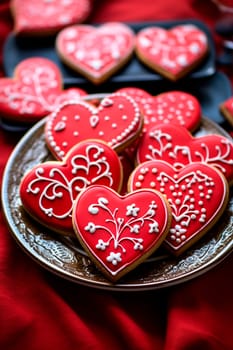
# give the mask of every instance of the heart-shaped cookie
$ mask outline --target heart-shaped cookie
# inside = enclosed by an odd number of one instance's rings
[[[27,212],[38,221],[51,229],[63,234],[73,234],[72,215],[73,202],[78,194],[87,187],[94,184],[100,184],[112,187],[115,191],[120,191],[122,183],[122,170],[121,163],[116,153],[106,144],[100,141],[94,140],[86,140],[73,147],[63,162],[57,161],[49,161],[38,165],[32,168],[23,178],[20,185],[20,195],[22,203]]]
[[[66,90],[62,90],[62,79],[60,71],[56,65],[51,61],[45,58],[39,57],[33,57],[21,61],[16,67],[13,78],[0,78],[0,113],[3,118],[10,121],[16,121],[19,123],[33,123],[45,116],[56,108],[63,102],[69,99],[75,100],[79,100],[81,96],[86,95],[85,91],[79,88],[74,88]]]
[[[168,79],[175,81],[186,75],[200,64],[208,53],[208,40],[206,34],[196,26],[192,24],[184,24],[173,27],[170,29],[166,29],[159,27],[147,27],[138,32],[136,39],[136,52],[139,59],[145,64]]]
[[[125,196],[121,196],[111,189],[104,186],[92,186],[80,193],[75,202],[73,213],[73,222],[76,234],[80,242],[95,263],[110,280],[114,282],[131,270],[148,257],[163,241],[169,228],[170,222],[170,210],[163,196],[155,191],[148,189],[136,191]]]
[[[89,16],[91,9],[91,0],[11,0],[11,8],[14,19],[14,31],[17,35],[30,36],[44,36],[54,34],[69,25],[80,23],[84,21]]]
[[[160,123],[169,124],[173,124],[180,125],[192,132],[199,126],[201,118],[201,106],[199,102],[196,97],[188,93],[181,91],[170,91],[166,92],[153,96],[146,91],[142,89],[133,87],[125,87],[116,91],[125,93],[134,98],[138,105],[141,110],[144,117],[144,125],[143,132],[155,125],[162,124]]]
[[[130,97],[124,94],[116,93],[108,96],[101,101],[98,107],[86,102],[78,101],[65,103],[59,108],[48,116],[45,129],[45,136],[48,147],[57,159],[62,159],[68,151],[76,143],[89,138],[100,139],[106,142],[117,151],[121,151],[125,147],[136,139],[142,128],[143,120],[139,109],[135,101]]]
[[[172,212],[172,221],[170,229],[164,243],[174,255],[179,255],[197,241],[215,224],[222,214],[225,209],[228,202],[229,194],[229,188],[224,176],[215,168],[203,163],[192,163],[183,168],[178,171],[166,162],[152,160],[141,164],[134,170],[129,179],[129,190],[132,191],[144,188],[150,188],[160,191],[167,199],[170,205]]]
[[[233,96],[232,96],[226,100],[220,104],[220,110],[222,114],[231,125],[233,126]]]
[[[122,67],[132,56],[134,49],[134,33],[128,26],[122,23],[110,22],[103,25],[96,27],[88,25],[76,25],[65,28],[58,35],[56,41],[56,49],[59,56],[63,62],[71,68],[79,73],[95,84],[99,84],[106,80]]]
[[[140,141],[137,151],[137,163],[141,163],[150,160],[162,160],[167,162],[172,165],[177,169],[184,167],[193,162],[199,162],[206,163],[215,167],[223,173],[230,184],[233,184],[233,143],[231,139],[224,136],[216,134],[209,134],[199,137],[193,137],[185,128],[171,124],[167,125],[161,124],[156,127],[149,129],[143,136]]]

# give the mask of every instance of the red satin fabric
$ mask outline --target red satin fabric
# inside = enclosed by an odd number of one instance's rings
[[[119,350],[123,349],[136,350],[233,350],[232,324],[233,314],[233,280],[232,276],[233,258],[232,254],[222,263],[205,274],[190,281],[170,288],[154,291],[126,293],[118,293],[92,289],[74,284],[55,276],[39,266],[21,250],[11,236],[1,212],[0,222],[0,348],[6,350],[48,349],[65,350],[69,349],[92,350]],[[142,0],[95,0],[93,10],[89,22],[114,21],[135,21],[195,18],[205,21],[214,34],[213,30],[215,21],[220,15],[216,8],[210,1],[192,0],[181,1],[167,0],[160,1]],[[0,130],[0,179],[7,160],[17,141],[16,137]],[[9,1],[0,1],[0,53],[5,38],[12,28],[12,21],[9,11]],[[215,34],[216,49],[220,50],[220,40]]]

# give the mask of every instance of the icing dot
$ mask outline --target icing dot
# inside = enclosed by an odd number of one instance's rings
[[[150,187],[154,188],[155,186],[156,188],[156,183],[152,181],[150,184]]]
[[[135,185],[136,188],[140,188],[141,186],[141,182],[136,182]]]

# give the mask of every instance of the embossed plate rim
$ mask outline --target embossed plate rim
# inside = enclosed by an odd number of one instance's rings
[[[11,176],[15,165],[22,157],[21,151],[30,152],[31,150],[24,151],[28,142],[34,142],[36,145],[35,151],[38,147],[34,139],[38,133],[40,142],[45,144],[42,131],[46,118],[44,118],[30,129],[22,138],[18,143],[9,158],[4,171],[2,186],[2,203],[3,211],[11,233],[16,241],[20,246],[32,259],[51,272],[61,277],[80,284],[95,288],[116,291],[141,291],[153,289],[158,289],[178,284],[194,278],[213,268],[223,260],[231,253],[233,246],[232,234],[229,227],[233,224],[233,214],[228,218],[231,222],[224,231],[221,231],[220,236],[226,235],[226,241],[221,242],[221,238],[216,244],[216,237],[211,236],[200,243],[179,258],[168,258],[168,262],[156,259],[152,260],[145,264],[141,264],[138,268],[126,276],[118,284],[113,284],[108,281],[97,271],[91,272],[90,277],[86,277],[75,273],[65,268],[59,260],[55,264],[49,255],[46,257],[31,247],[29,241],[25,238],[23,233],[19,227],[27,226],[23,220],[18,227],[12,214],[12,210],[18,210],[19,203],[16,200],[16,208],[12,207],[12,203],[9,196],[9,189],[13,188]],[[78,250],[72,250],[72,246],[68,244],[68,241],[59,236],[52,237],[50,233],[38,235],[32,232],[32,238],[39,241],[43,236],[49,244],[56,249],[60,249],[66,252],[73,254],[74,259],[85,260],[81,268],[87,263],[88,258],[83,256]],[[221,127],[214,122],[206,118],[202,118],[202,123],[209,125],[219,133],[225,136],[230,137]],[[217,254],[212,254],[208,260],[202,263],[201,258],[214,248],[218,250]],[[161,265],[165,272],[163,275],[160,269],[156,276],[156,263]],[[194,260],[197,259],[197,266],[191,269],[190,267]],[[152,267],[152,276],[144,274],[145,270],[151,270]],[[233,213],[233,199],[231,194],[231,199],[229,205]],[[20,175],[15,174],[16,180],[20,181]],[[173,265],[169,265],[169,260],[173,260]],[[90,97],[93,98],[99,97],[97,94]],[[87,269],[94,265],[91,262]],[[229,238],[227,231],[228,227],[229,229]],[[135,279],[134,272],[136,272],[136,280]],[[140,277],[140,270],[143,270]],[[179,273],[174,273],[176,269]],[[207,127],[203,126],[204,131]],[[139,278],[138,280],[137,273],[139,273]],[[43,248],[43,245],[38,247]],[[177,260],[175,265],[174,260]],[[18,187],[16,185],[16,192]],[[16,196],[16,199],[20,201]]]

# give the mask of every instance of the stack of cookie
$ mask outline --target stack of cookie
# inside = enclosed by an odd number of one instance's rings
[[[113,92],[107,92],[99,99],[98,87],[126,65],[133,56],[150,70],[173,82],[183,78],[201,64],[208,54],[209,49],[207,36],[201,29],[192,24],[178,25],[169,29],[156,26],[150,26],[141,30],[137,34],[126,24],[113,22],[97,26],[82,24],[90,15],[91,1],[85,0],[80,1],[64,0],[58,4],[53,1],[38,1],[12,0],[12,11],[15,22],[15,33],[19,36],[56,35],[55,48],[61,62],[75,74],[81,74],[88,82],[96,87],[97,99],[79,86],[64,89],[62,75],[55,63],[44,57],[31,57],[24,60],[15,68],[14,77],[0,78],[0,114],[8,122],[30,125],[45,117],[44,139],[53,159],[32,167],[22,177],[19,189],[22,206],[32,219],[58,234],[72,238],[76,245],[80,244],[100,270],[114,283],[144,261],[160,247],[177,257],[182,254],[205,235],[215,225],[228,205],[229,189],[233,182],[233,142],[225,136],[212,134],[196,137],[192,135],[202,123],[202,111],[198,99],[185,91],[171,90],[154,96],[140,87],[124,86]],[[226,106],[221,105],[221,111],[229,117]]]
[[[160,245],[176,256],[180,255],[203,236],[218,220],[227,206],[229,197],[229,187],[233,181],[233,142],[224,136],[211,134],[195,138],[188,129],[195,130],[201,122],[201,108],[195,97],[179,91],[172,91],[153,97],[145,91],[132,88],[117,91],[100,100],[99,104],[85,101],[67,101],[47,116],[44,129],[46,143],[55,159],[34,167],[21,179],[20,194],[23,206],[32,217],[58,233],[76,237],[91,258],[109,279],[114,282],[133,269],[155,251]],[[133,96],[141,96],[139,105]],[[147,100],[152,101],[149,108]]]

